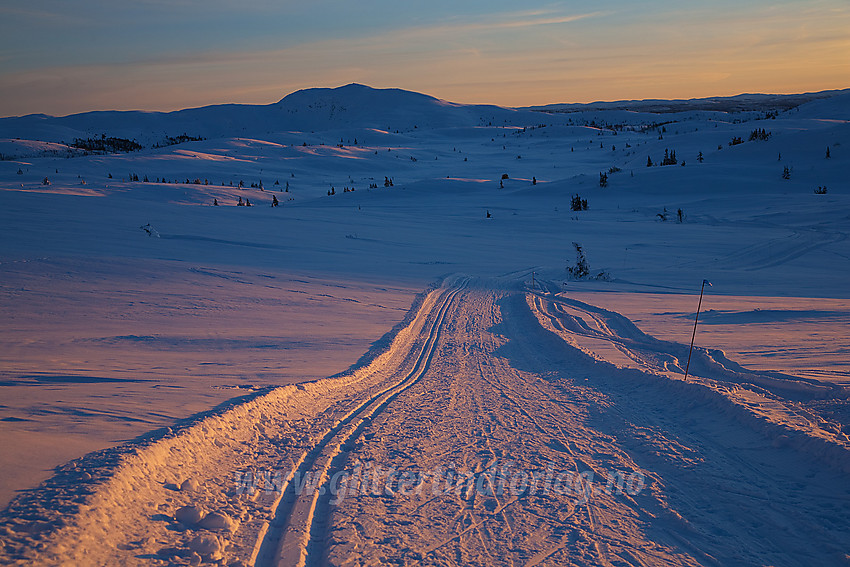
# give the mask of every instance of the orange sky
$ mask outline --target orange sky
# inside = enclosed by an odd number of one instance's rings
[[[40,112],[57,115],[96,109],[168,110],[226,102],[271,103],[297,89],[357,82],[376,87],[395,87],[422,92],[453,101],[518,106],[566,102],[654,98],[688,98],[756,92],[791,93],[850,87],[850,4],[846,0],[670,2],[658,0],[640,3],[613,1],[599,3],[561,2],[521,6],[506,2],[468,2],[462,11],[448,2],[414,3],[400,7],[388,2],[366,2],[376,10],[355,10],[350,3],[319,1],[300,8],[254,1],[235,9],[223,0],[186,0],[174,5],[143,1],[132,9],[99,0],[82,0],[71,7],[35,0],[25,9],[0,7],[0,17],[9,29],[0,36],[0,116]]]

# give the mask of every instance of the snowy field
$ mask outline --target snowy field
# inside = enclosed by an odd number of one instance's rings
[[[413,93],[354,86],[299,91],[270,106],[225,105],[166,114],[104,112],[56,118],[39,115],[0,119],[0,479],[0,562],[13,564],[126,565],[212,564],[253,565],[847,565],[850,559],[850,291],[850,184],[850,94],[844,91],[791,99],[775,97],[554,107],[541,111],[458,105]],[[688,380],[682,381],[702,279],[708,279]],[[575,242],[585,255],[589,273],[575,278],[577,259]]]

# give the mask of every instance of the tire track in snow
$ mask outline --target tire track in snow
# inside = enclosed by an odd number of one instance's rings
[[[464,281],[453,289],[446,291],[427,332],[427,337],[411,371],[400,380],[357,406],[339,420],[310,451],[304,454],[296,464],[296,473],[290,474],[281,491],[281,497],[275,511],[274,517],[262,534],[252,558],[256,567],[287,566],[304,566],[322,563],[324,553],[324,539],[327,528],[328,507],[331,496],[328,484],[335,471],[340,469],[344,463],[346,448],[363,432],[369,421],[382,411],[394,398],[417,382],[426,371],[434,354],[446,313],[456,297],[468,282]],[[295,494],[296,487],[293,482],[296,474],[302,478],[311,471],[319,476],[319,483],[314,491],[304,494]]]

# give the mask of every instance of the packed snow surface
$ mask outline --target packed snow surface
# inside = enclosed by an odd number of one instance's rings
[[[850,343],[849,339],[850,213],[850,95],[843,91],[793,97],[748,96],[725,100],[551,106],[542,111],[458,105],[416,93],[351,86],[301,91],[268,106],[227,105],[169,113],[101,112],[57,118],[40,115],[0,119],[0,383],[1,563],[24,565],[821,565],[846,565],[850,558]],[[689,351],[698,303],[701,307],[693,352]]]

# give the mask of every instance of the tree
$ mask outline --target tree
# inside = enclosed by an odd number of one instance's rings
[[[572,244],[576,252],[576,261],[575,266],[569,266],[565,268],[572,279],[580,280],[586,278],[597,280],[607,281],[610,279],[610,275],[604,271],[600,271],[591,277],[588,263],[582,245],[574,241]]]
[[[782,179],[788,180],[791,176],[791,172],[788,166],[784,166],[783,172],[782,175]]]
[[[652,158],[648,156],[647,161],[646,167],[651,167],[654,165],[651,159]]]
[[[830,159],[830,150],[829,146],[827,146],[826,151],[825,157],[826,159]]]
[[[583,199],[577,194],[572,197],[571,202],[571,211],[580,211],[588,209],[588,203],[586,199]]]
[[[701,163],[704,161],[703,153],[701,151],[698,153],[697,160],[700,164]]]
[[[575,279],[584,279],[589,273],[589,268],[582,246],[576,242],[572,242],[576,252],[576,262],[575,266],[568,266],[566,269],[570,276]]]
[[[608,186],[608,175],[605,173],[600,173],[599,182],[600,187],[604,188]]]

